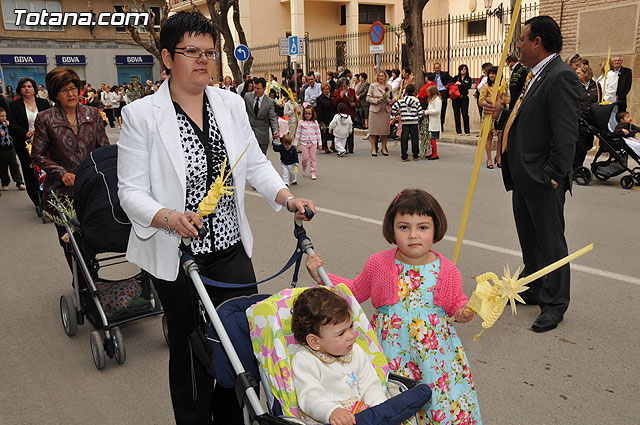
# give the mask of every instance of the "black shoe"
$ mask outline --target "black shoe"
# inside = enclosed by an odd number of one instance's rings
[[[546,312],[542,312],[534,322],[531,328],[534,331],[540,333],[549,331],[556,328],[563,318],[556,319],[551,313]]]
[[[439,156],[430,156],[426,158],[428,159],[426,160],[439,160]]]
[[[297,182],[292,182],[291,185],[297,185]]]

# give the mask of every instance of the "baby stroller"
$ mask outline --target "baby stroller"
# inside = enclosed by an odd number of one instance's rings
[[[143,271],[129,278],[118,280],[101,279],[98,272],[101,268],[126,263],[125,256],[131,224],[121,207],[117,195],[117,145],[111,145],[94,150],[79,166],[75,180],[73,205],[65,198],[57,196],[57,189],[61,188],[62,182],[51,186],[51,203],[58,212],[59,219],[66,230],[63,240],[69,239],[66,248],[71,255],[74,294],[60,296],[60,314],[65,333],[70,337],[76,334],[78,324],[83,324],[86,317],[95,329],[90,334],[91,351],[96,369],[105,368],[106,356],[114,357],[119,365],[126,361],[126,352],[120,325],[163,313],[152,288],[149,275]]]
[[[204,309],[206,339],[209,343],[205,350],[209,352],[200,357],[221,386],[235,389],[240,404],[244,409],[245,424],[306,424],[297,417],[298,409],[290,371],[290,359],[296,346],[290,327],[290,311],[296,296],[307,288],[295,288],[298,266],[294,272],[293,289],[286,289],[273,296],[262,294],[228,300],[215,309],[208,296],[203,281],[210,285],[225,287],[224,283],[212,281],[199,275],[197,266],[191,257],[186,244],[180,257],[183,267],[192,280]],[[382,404],[365,410],[355,415],[359,425],[396,425],[412,416],[424,406],[431,396],[431,388],[404,377],[394,376],[394,380],[401,393]],[[335,290],[347,299],[352,309],[359,334],[357,342],[372,358],[377,372],[385,386],[392,376],[375,334],[358,303],[345,285],[339,285]],[[298,240],[296,251],[287,264],[276,276],[282,273],[295,263],[299,264],[303,252],[313,255],[313,247],[300,222],[296,220],[295,235]],[[260,380],[267,398],[268,413],[264,410],[258,398]],[[330,283],[322,267],[319,271],[325,282]]]
[[[46,224],[48,220],[46,214],[43,213],[46,209],[44,202],[44,190],[43,192],[44,181],[46,177],[46,172],[38,167],[36,164],[32,164],[33,171],[37,184],[38,205],[35,206],[37,216],[41,218],[43,223]],[[27,150],[30,156],[32,147],[32,138],[27,139],[25,142]]]
[[[628,144],[622,136],[612,133],[617,123],[615,117],[618,111],[617,103],[603,105],[594,103],[589,110],[588,120],[581,122],[591,134],[595,135],[599,141],[599,147],[589,168],[582,166],[574,170],[574,179],[578,185],[588,185],[594,175],[600,182],[624,173],[630,173],[621,177],[620,184],[624,189],[629,189],[635,185],[640,185],[640,157]],[[635,161],[637,166],[629,165],[629,158]],[[605,159],[600,158],[605,152],[609,156]]]

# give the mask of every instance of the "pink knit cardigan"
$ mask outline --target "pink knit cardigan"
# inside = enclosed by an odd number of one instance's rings
[[[358,302],[362,302],[370,298],[375,309],[385,305],[392,305],[398,302],[398,274],[395,262],[397,247],[389,250],[376,253],[369,258],[361,274],[352,280],[329,274],[332,284],[345,283],[351,290]],[[434,303],[442,307],[450,317],[468,301],[462,290],[462,280],[460,272],[452,262],[439,253],[432,251],[440,258],[441,264],[434,295]]]

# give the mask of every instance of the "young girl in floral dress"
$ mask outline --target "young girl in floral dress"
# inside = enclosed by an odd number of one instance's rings
[[[447,319],[454,316],[456,322],[465,323],[473,319],[473,313],[466,309],[467,297],[463,294],[461,275],[453,263],[441,254],[431,250],[433,244],[442,239],[447,229],[446,217],[439,203],[427,192],[417,189],[404,189],[390,204],[385,214],[383,225],[383,234],[386,240],[398,247],[371,255],[359,277],[351,280],[328,274],[334,284],[346,283],[360,303],[370,298],[376,310],[371,321],[389,361],[390,368],[396,373],[427,383],[433,389],[432,398],[419,413],[420,425],[451,424],[482,425],[475,387],[463,348],[454,328]],[[307,258],[306,264],[310,274],[318,282],[322,282],[316,270],[323,263],[318,254]]]

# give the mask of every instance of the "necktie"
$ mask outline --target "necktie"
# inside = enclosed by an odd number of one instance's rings
[[[257,96],[256,99],[254,106],[254,113],[256,117],[257,117],[259,109],[259,99]]]
[[[502,145],[502,154],[506,151],[508,139],[508,134],[512,124],[516,117],[520,106],[525,96],[534,72],[530,71],[525,81],[524,87],[508,119],[503,132]]]

